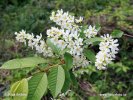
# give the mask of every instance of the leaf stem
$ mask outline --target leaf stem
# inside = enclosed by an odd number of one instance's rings
[[[47,73],[50,69],[54,67],[58,67],[58,65],[60,65],[65,64],[64,60],[60,60],[60,62],[56,64],[52,65],[48,64],[50,65],[44,69],[44,70],[40,68],[39,67],[39,66],[36,67],[40,70],[34,73],[33,74],[33,75],[38,73],[41,72],[46,72]]]

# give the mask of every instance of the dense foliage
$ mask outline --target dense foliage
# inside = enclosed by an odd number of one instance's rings
[[[118,38],[121,32],[125,32],[124,33],[123,37],[118,40],[120,44],[119,49],[120,49],[115,62],[109,65],[107,70],[103,71],[97,71],[94,66],[87,67],[86,69],[80,69],[76,71],[77,78],[71,79],[76,81],[69,85],[71,86],[71,91],[67,93],[67,98],[79,99],[83,99],[88,98],[93,100],[106,98],[110,99],[111,98],[115,100],[121,99],[124,100],[133,98],[133,76],[132,74],[133,70],[132,65],[133,67],[133,60],[132,62],[133,54],[133,33],[132,35],[133,29],[133,5],[132,7],[133,2],[130,0],[67,0],[67,2],[64,0],[59,0],[55,1],[51,0],[44,0],[46,1],[40,0],[1,0],[0,3],[0,61],[1,66],[5,61],[15,58],[19,58],[26,57],[34,55],[34,50],[28,49],[24,46],[19,44],[14,41],[14,32],[19,30],[24,29],[37,34],[43,33],[43,37],[46,38],[46,30],[50,28],[53,24],[49,19],[50,14],[53,10],[62,9],[68,11],[72,14],[76,16],[84,16],[84,24],[90,24],[98,26],[96,27],[101,27],[100,32],[97,34],[110,33],[115,34],[119,33]],[[22,81],[23,84],[27,81],[23,78],[33,74],[32,72],[40,70],[37,68],[33,70],[32,69],[23,69],[10,71],[8,70],[0,70],[0,96],[2,96],[9,90],[9,86],[18,80],[24,79]],[[118,93],[119,94],[126,94],[126,96],[108,96],[110,97],[102,96],[100,98],[99,94],[103,94],[105,93],[114,94]],[[39,77],[43,76],[43,79],[46,79],[46,75],[40,74],[32,79],[33,81],[37,79],[39,80],[38,76]],[[52,96],[48,94],[42,98],[46,99]],[[94,51],[98,51],[97,46],[93,47]],[[73,75],[68,76],[65,78],[73,77]],[[90,97],[93,95],[98,95],[95,97]],[[79,75],[83,72],[86,72],[82,75]],[[25,93],[25,90],[20,90]],[[46,67],[43,64],[42,67]],[[66,71],[65,74],[69,74]],[[34,61],[29,60],[33,63]],[[42,82],[46,85],[47,83]],[[37,62],[32,64],[37,64]],[[40,82],[44,80],[40,80]],[[25,87],[27,86],[25,83]],[[44,89],[48,87],[44,87]],[[65,90],[67,89],[62,89]]]

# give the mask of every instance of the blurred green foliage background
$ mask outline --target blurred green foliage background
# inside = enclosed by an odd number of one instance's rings
[[[133,1],[131,0],[0,0],[0,65],[2,65],[4,61],[14,58],[18,57],[29,56],[33,54],[33,52],[26,48],[22,46],[20,47],[14,43],[14,32],[19,31],[23,29],[31,33],[32,32],[36,34],[42,33],[45,37],[46,30],[53,24],[49,19],[50,14],[53,10],[55,11],[59,9],[63,9],[64,11],[68,11],[76,16],[84,16],[84,23],[93,25],[97,25],[101,27],[99,34],[110,33],[115,29],[123,31],[124,33],[123,37],[119,41],[120,45],[119,47],[120,49],[115,62],[109,65],[107,71],[97,71],[93,65],[88,68],[79,70],[75,73],[79,74],[83,71],[87,72],[78,78],[78,87],[72,87],[73,92],[67,97],[69,97],[76,100],[80,99],[99,100],[103,99],[112,100],[131,100],[133,97]],[[0,71],[0,96],[3,95],[3,91],[8,88],[8,84],[15,80],[23,77],[28,72],[24,70],[18,70],[13,72],[5,71]],[[92,95],[101,94],[105,93],[110,93],[114,94],[117,93],[126,94],[126,96],[120,97],[121,96],[105,97],[89,97]]]

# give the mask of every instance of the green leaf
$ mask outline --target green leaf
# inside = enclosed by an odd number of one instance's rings
[[[51,41],[48,37],[47,41],[46,41],[48,46],[52,48],[50,49],[52,49],[54,53],[59,54],[60,54],[61,49],[59,48],[51,42]]]
[[[66,48],[60,51],[60,55],[62,55],[66,53],[66,52],[70,50],[69,48]]]
[[[96,37],[92,38],[85,40],[86,43],[90,43],[101,42],[103,39],[100,37]]]
[[[60,93],[63,86],[65,80],[65,76],[64,69],[60,66],[57,67],[52,69],[51,70],[48,76],[48,85],[52,95],[54,96],[52,97],[55,97]]]
[[[87,27],[88,26],[84,26],[81,28],[80,37],[83,38],[85,37],[84,31]]]
[[[10,90],[10,94],[13,98],[13,100],[20,100],[20,96],[21,98],[21,100],[26,100],[28,93],[28,83],[27,79],[23,79],[20,81],[16,82],[12,85]]]
[[[78,87],[78,83],[75,76],[72,72],[70,72],[70,76],[73,86]]]
[[[66,53],[64,55],[65,65],[66,63],[66,67],[69,71],[72,67],[73,65],[73,59],[71,55],[72,54]]]
[[[31,78],[28,83],[29,87],[29,91],[28,98],[27,100],[41,100],[42,97],[47,90],[47,88],[48,82],[46,73],[40,73],[36,75]]]
[[[65,70],[65,80],[62,90],[63,94],[64,93],[70,88],[71,79],[70,76],[69,71]]]
[[[125,33],[123,31],[119,30],[115,30],[111,33],[112,37],[117,38],[123,37],[121,36]]]
[[[0,67],[0,69],[16,69],[20,68],[33,67],[37,66],[39,64],[48,62],[48,60],[46,60],[40,57],[26,57],[28,58],[23,58],[10,60],[6,62],[1,66],[3,67]]]
[[[94,52],[93,52],[90,50],[84,50],[84,54],[88,59],[94,63],[95,63],[95,56]]]

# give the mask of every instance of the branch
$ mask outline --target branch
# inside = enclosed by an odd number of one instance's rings
[[[133,38],[133,36],[128,34],[124,34],[125,36]]]
[[[60,62],[54,65],[50,65],[49,63],[49,67],[48,65],[44,70],[40,68],[39,67],[39,66],[36,67],[40,70],[34,73],[33,74],[33,75],[38,73],[41,72],[46,72],[47,73],[50,69],[54,67],[58,67],[58,65],[60,65],[65,64],[64,60],[60,60]]]

